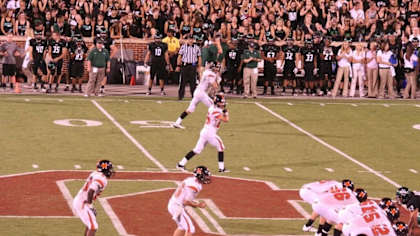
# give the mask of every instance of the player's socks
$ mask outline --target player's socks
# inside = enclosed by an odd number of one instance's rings
[[[177,124],[181,124],[183,119],[188,115],[188,113],[184,111],[177,120],[176,122]]]
[[[223,170],[225,169],[224,162],[224,152],[218,152],[218,162],[219,170]]]
[[[192,151],[190,151],[179,163],[179,165],[184,166],[185,166],[190,159],[195,155],[197,155]]]
[[[284,94],[286,91],[286,87],[284,85],[282,91]]]
[[[309,227],[310,226],[314,223],[314,220],[310,219],[309,219],[305,225],[305,226]]]
[[[14,88],[14,84],[12,83],[10,83],[10,88],[13,89]]]
[[[271,94],[274,95],[275,94],[274,87],[272,84],[271,89]]]
[[[327,236],[329,231],[330,231],[330,230],[332,226],[331,224],[325,223],[322,229],[321,235],[323,236]]]
[[[341,236],[342,232],[342,231],[335,229],[334,230],[334,234],[332,235],[337,236]]]
[[[267,92],[267,86],[264,86],[263,94],[266,94]]]

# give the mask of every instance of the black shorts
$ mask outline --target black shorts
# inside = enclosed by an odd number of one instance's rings
[[[295,69],[295,64],[293,63],[285,63],[283,71],[283,76],[285,80],[292,80],[296,79],[295,74],[293,70]]]
[[[70,64],[70,77],[73,78],[79,78],[83,77],[84,71],[84,65],[83,61],[72,61]]]
[[[51,62],[48,64],[55,64],[54,69],[50,69],[50,67],[47,68],[49,69],[51,74],[54,75],[61,75],[62,73],[63,60],[59,60],[58,62]]]
[[[47,67],[45,61],[41,59],[42,60],[34,60],[33,63],[33,72],[34,74],[38,74],[38,70],[40,70],[43,75],[47,75]]]
[[[321,79],[325,79],[327,77],[329,79],[331,79],[333,77],[332,68],[332,63],[325,63],[321,62],[320,67],[319,73],[321,78]]]
[[[3,75],[6,76],[15,76],[17,71],[16,64],[3,64]]]
[[[275,64],[267,62],[265,62],[264,65],[264,81],[268,81],[271,82],[275,80],[277,72],[277,69]]]
[[[167,78],[166,67],[165,69],[165,64],[157,65],[158,64],[153,64],[151,65],[150,74],[150,79],[153,81],[155,79],[155,75],[156,76],[158,80],[165,80]]]
[[[314,68],[315,68],[313,64],[305,64],[304,67],[305,74],[304,77],[305,81],[314,81],[315,79],[314,72]]]

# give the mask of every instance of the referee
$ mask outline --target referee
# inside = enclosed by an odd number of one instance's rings
[[[178,99],[181,100],[184,98],[185,90],[185,84],[189,82],[191,95],[193,96],[196,84],[196,80],[197,72],[199,71],[201,63],[201,51],[200,47],[195,44],[194,43],[193,37],[190,33],[185,43],[181,46],[178,57],[177,62],[177,72],[181,71],[181,74],[178,95]]]

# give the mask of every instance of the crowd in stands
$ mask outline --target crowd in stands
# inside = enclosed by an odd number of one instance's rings
[[[317,50],[316,57],[322,54],[325,41],[330,41],[333,53],[331,73],[335,75],[343,64],[338,62],[344,57],[339,54],[347,49],[341,51],[339,42],[363,42],[372,43],[373,51],[382,50],[385,41],[397,62],[389,65],[396,71],[390,72],[393,82],[385,78],[385,85],[396,89],[395,96],[390,88],[387,95],[391,98],[403,93],[401,88],[405,87],[404,56],[408,43],[413,44],[414,56],[418,54],[418,42],[420,38],[419,26],[419,0],[335,0],[172,0],[0,0],[1,19],[0,24],[0,34],[6,35],[10,32],[17,36],[30,35],[34,28],[43,28],[45,36],[51,35],[55,30],[63,37],[72,38],[79,35],[92,38],[105,33],[110,39],[129,38],[154,39],[156,35],[165,38],[170,31],[174,37],[182,41],[191,36],[201,47],[206,47],[205,42],[215,42],[217,35],[225,45],[232,43],[243,53],[250,43],[261,47],[270,41],[282,47],[280,60],[285,58],[286,40],[292,40],[294,45],[298,47],[296,55],[305,47],[305,41],[310,41]],[[314,85],[302,83],[293,86],[312,94],[315,90],[336,93],[342,90],[343,96],[348,96],[346,78],[343,85],[339,83],[333,90],[334,80],[328,76],[331,81],[323,82],[321,71],[313,71],[316,77]],[[340,71],[343,77],[354,77],[353,67],[348,70]],[[377,85],[378,94],[382,86],[381,72],[379,67],[379,72],[374,72],[381,81]],[[345,58],[349,65],[356,63],[350,53]],[[368,64],[365,55],[357,63]],[[366,44],[361,49],[364,55],[369,51]],[[296,62],[295,66],[302,71],[304,66]],[[368,87],[369,83],[364,78],[362,85]],[[368,72],[365,67],[363,78],[367,77]],[[278,72],[282,73],[284,68],[278,66]],[[318,58],[318,67],[324,59]],[[384,97],[373,93],[368,96]],[[289,83],[284,88],[297,83]],[[293,80],[288,77],[283,80]],[[351,51],[356,50],[352,45]],[[366,95],[361,91],[360,96]]]

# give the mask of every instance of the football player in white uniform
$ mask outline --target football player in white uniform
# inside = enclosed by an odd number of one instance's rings
[[[195,232],[195,228],[189,216],[185,211],[185,207],[189,206],[194,207],[205,208],[206,206],[205,202],[201,201],[194,201],[202,189],[202,185],[211,183],[211,174],[209,170],[204,166],[197,166],[194,171],[194,176],[186,178],[178,187],[173,194],[169,201],[168,206],[168,212],[172,215],[172,219],[176,222],[177,228],[174,232],[173,236],[192,236]]]
[[[229,116],[228,112],[226,108],[226,104],[224,96],[220,94],[215,96],[214,103],[208,110],[206,121],[204,126],[200,133],[200,137],[194,149],[187,153],[185,157],[177,164],[177,169],[185,171],[185,166],[190,159],[197,154],[201,153],[201,152],[207,144],[214,146],[218,152],[218,160],[219,172],[227,172],[224,165],[224,150],[225,148],[222,140],[217,134],[218,129],[220,128],[221,122],[229,122]]]
[[[300,197],[307,203],[311,204],[317,199],[319,195],[326,192],[332,188],[333,187],[342,187],[342,183],[337,182],[339,181],[331,180],[323,180],[319,181],[306,184],[302,186],[299,192]],[[311,216],[303,227],[302,229],[304,232],[308,232],[313,230],[312,226],[314,222],[319,215],[315,212],[312,212]],[[320,224],[324,224],[326,222],[320,222]]]
[[[112,177],[115,172],[114,172],[112,163],[108,160],[100,160],[97,165],[97,170],[91,173],[87,179],[86,182],[73,201],[73,209],[75,214],[79,217],[86,227],[85,231],[84,236],[94,236],[98,228],[98,224],[96,220],[96,211],[93,206],[93,202],[102,192],[106,188],[107,184],[107,179]]]
[[[221,79],[219,75],[220,70],[221,66],[219,62],[208,62],[207,67],[209,68],[204,71],[198,86],[197,87],[194,92],[193,97],[188,107],[179,117],[173,125],[173,127],[177,128],[181,128],[181,124],[183,120],[189,114],[195,111],[197,105],[201,102],[209,108],[213,105],[213,101],[208,94],[209,90],[217,91],[218,90]]]

